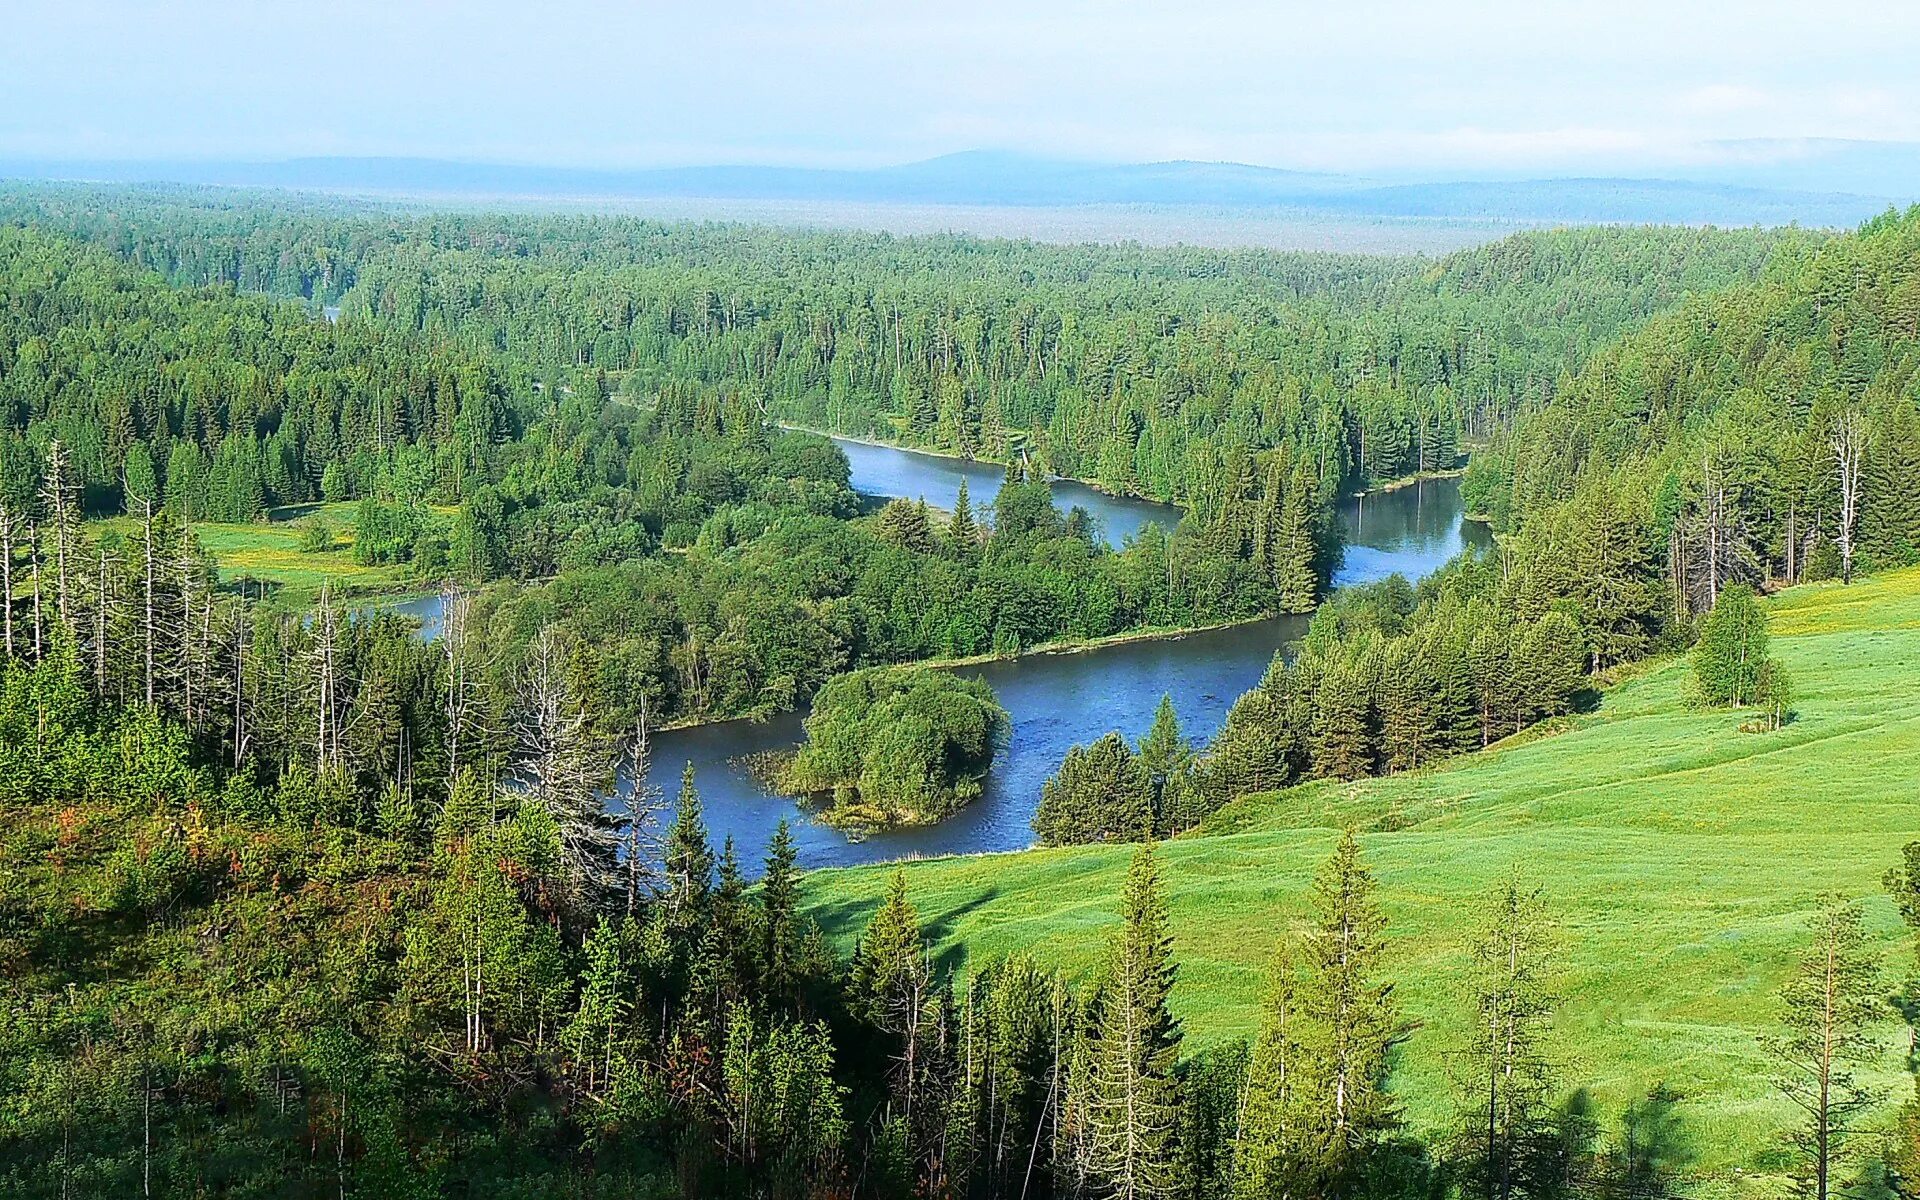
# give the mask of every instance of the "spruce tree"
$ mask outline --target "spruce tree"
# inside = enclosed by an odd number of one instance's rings
[[[1144,765],[1118,733],[1107,734],[1088,747],[1072,746],[1056,774],[1045,782],[1031,825],[1044,845],[1065,845],[1105,841],[1137,841],[1151,837],[1154,827],[1153,785]]]
[[[1266,1200],[1270,1197],[1296,1194],[1303,1177],[1301,1169],[1310,1157],[1303,1141],[1307,1127],[1303,1109],[1305,1062],[1301,1045],[1298,952],[1292,932],[1284,930],[1277,942],[1270,965],[1261,1023],[1251,1052],[1241,1114],[1241,1133],[1235,1154],[1234,1195],[1240,1200]]]
[[[1536,1196],[1550,1189],[1552,1101],[1555,1080],[1544,1042],[1557,1002],[1551,986],[1551,931],[1541,893],[1509,881],[1490,904],[1473,947],[1463,1004],[1468,1016],[1468,1035],[1453,1054],[1463,1165],[1475,1192],[1492,1200],[1504,1200],[1517,1194]]]
[[[970,561],[977,556],[980,541],[979,530],[972,509],[967,482],[962,478],[951,517],[948,524],[947,537],[950,553],[961,561]]]
[[[1397,1106],[1385,1088],[1390,1052],[1404,1034],[1390,986],[1376,978],[1385,947],[1385,922],[1377,904],[1374,878],[1363,862],[1357,838],[1349,829],[1315,877],[1310,896],[1316,920],[1300,951],[1305,979],[1298,991],[1304,1144],[1315,1148],[1311,1162],[1304,1164],[1312,1181],[1309,1195],[1348,1195],[1374,1149],[1400,1124]]]
[[[707,923],[711,908],[713,856],[704,821],[702,803],[695,785],[693,767],[690,760],[685,766],[673,824],[670,829],[663,858],[666,887],[664,914],[669,930],[683,936],[696,935]]]
[[[1152,725],[1139,744],[1138,757],[1157,794],[1163,795],[1168,781],[1186,768],[1193,756],[1193,747],[1184,734],[1170,694],[1163,693],[1156,710]]]
[[[782,816],[770,841],[759,894],[762,940],[761,952],[763,977],[770,997],[790,1000],[798,978],[802,948],[798,919],[798,872],[796,868],[797,853],[787,820]]]
[[[896,869],[889,881],[886,897],[867,927],[856,950],[851,979],[852,1001],[859,1012],[893,1042],[890,1076],[893,1096],[910,1130],[923,1114],[918,1103],[923,1090],[925,1039],[933,987],[932,972],[916,911],[908,900],[905,870]]]
[[[1781,990],[1783,1032],[1762,1042],[1776,1066],[1775,1089],[1802,1112],[1802,1119],[1786,1138],[1794,1160],[1791,1172],[1798,1192],[1809,1200],[1829,1200],[1837,1188],[1836,1173],[1852,1156],[1851,1138],[1858,1130],[1858,1119],[1878,1103],[1879,1093],[1855,1078],[1854,1069],[1871,1064],[1882,1051],[1876,1033],[1883,1007],[1879,986],[1879,963],[1865,929],[1859,905],[1830,897],[1813,920],[1808,953]]]
[[[1352,780],[1364,778],[1372,773],[1374,762],[1371,704],[1366,672],[1357,666],[1335,666],[1325,672],[1316,691],[1317,703],[1313,718],[1312,753],[1314,772],[1323,777]]]
[[[1132,859],[1122,892],[1122,925],[1109,954],[1092,1042],[1087,1102],[1090,1171],[1102,1194],[1124,1200],[1147,1200],[1174,1195],[1179,1183],[1176,1150],[1180,1100],[1175,1071],[1183,1033],[1167,1005],[1178,968],[1173,960],[1167,912],[1152,844],[1143,842]]]

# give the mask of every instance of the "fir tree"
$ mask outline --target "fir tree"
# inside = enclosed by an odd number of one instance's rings
[[[1541,893],[1510,882],[1501,889],[1490,907],[1474,945],[1464,1004],[1469,1016],[1468,1036],[1454,1054],[1464,1167],[1477,1192],[1491,1200],[1506,1200],[1517,1193],[1534,1197],[1551,1191],[1551,1103],[1555,1077],[1543,1042],[1557,1002],[1551,988],[1551,934]]]
[[[1251,1051],[1241,1113],[1241,1134],[1235,1151],[1235,1196],[1241,1200],[1256,1200],[1298,1194],[1303,1167],[1310,1158],[1304,1140],[1307,1128],[1303,1107],[1305,1064],[1301,1043],[1298,956],[1293,933],[1284,930],[1277,942],[1270,965],[1261,1023]]]
[[[799,927],[797,853],[787,820],[782,816],[770,840],[759,895],[761,911],[761,964],[767,991],[774,997],[791,1001],[798,979],[803,949]]]
[[[1193,747],[1184,734],[1170,694],[1164,692],[1156,709],[1152,725],[1139,744],[1138,757],[1157,795],[1163,796],[1169,780],[1185,770],[1193,758]]]
[[[970,561],[977,556],[980,539],[979,530],[972,509],[967,482],[962,478],[951,517],[948,523],[947,537],[950,553],[962,561]]]
[[[1813,920],[1810,950],[1781,990],[1784,1032],[1762,1042],[1777,1066],[1773,1086],[1802,1113],[1802,1121],[1787,1135],[1796,1190],[1808,1200],[1829,1200],[1837,1188],[1836,1171],[1849,1160],[1858,1119],[1880,1101],[1878,1093],[1855,1078],[1854,1070],[1872,1062],[1881,1053],[1876,1033],[1882,1010],[1878,964],[1857,905],[1830,897]]]
[[[1089,1167],[1101,1194],[1123,1200],[1151,1200],[1174,1195],[1179,1182],[1176,1155],[1180,1099],[1174,1072],[1183,1035],[1167,1004],[1178,970],[1173,959],[1166,904],[1151,843],[1143,843],[1135,853],[1123,886],[1120,930],[1109,953],[1092,1041],[1086,1110],[1089,1136]]]
[[[1348,1195],[1376,1147],[1399,1125],[1398,1108],[1385,1088],[1390,1052],[1404,1034],[1389,985],[1376,978],[1384,947],[1384,920],[1375,897],[1375,881],[1363,862],[1355,834],[1349,829],[1317,874],[1310,895],[1316,922],[1300,949],[1304,980],[1297,990],[1299,1012],[1300,1084],[1304,1145],[1314,1148],[1310,1160],[1302,1164],[1312,1182],[1308,1194]]]
[[[697,936],[705,927],[711,914],[713,856],[704,821],[702,804],[694,780],[693,766],[690,760],[685,766],[673,824],[669,831],[663,857],[666,886],[663,907],[668,928],[682,937]]]
[[[1056,774],[1045,782],[1032,824],[1043,844],[1064,845],[1106,841],[1138,841],[1151,837],[1154,827],[1154,799],[1152,782],[1143,763],[1118,733],[1107,734],[1088,747],[1072,746]]]
[[[897,868],[890,878],[885,900],[872,918],[857,947],[852,974],[852,1001],[867,1020],[894,1040],[892,1092],[910,1129],[920,1114],[916,1109],[923,1085],[923,1034],[932,992],[932,974],[917,914],[908,899],[905,871]]]

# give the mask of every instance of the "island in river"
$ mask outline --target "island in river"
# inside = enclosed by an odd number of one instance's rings
[[[761,722],[735,720],[660,732],[653,739],[655,781],[670,794],[684,764],[692,762],[712,839],[732,838],[743,863],[754,872],[779,819],[789,818],[802,867],[841,866],[907,857],[1015,850],[1033,844],[1030,823],[1043,783],[1072,747],[1116,730],[1134,740],[1146,732],[1161,694],[1169,695],[1186,731],[1199,744],[1216,734],[1234,700],[1258,682],[1274,655],[1304,634],[1308,617],[1296,614],[1166,637],[1127,637],[1070,652],[1041,652],[954,666],[955,671],[988,684],[1010,717],[1010,737],[971,803],[938,824],[883,830],[858,840],[815,820],[792,798],[769,794],[752,768],[769,753],[789,753],[802,741],[802,714],[792,711]],[[1397,573],[1415,581],[1490,534],[1465,518],[1457,478],[1435,478],[1342,500],[1337,511],[1346,545],[1334,586],[1372,582]],[[1004,472],[1001,467],[836,438],[848,455],[855,489],[877,499],[903,497],[949,508],[964,478],[972,495],[991,498]],[[1063,481],[1054,487],[1060,504],[1085,507],[1112,541],[1122,541],[1149,523],[1172,529],[1181,514],[1172,506],[1110,495]],[[387,606],[422,620],[422,636],[438,634],[441,598],[428,596]],[[614,803],[624,803],[632,782],[622,775]]]

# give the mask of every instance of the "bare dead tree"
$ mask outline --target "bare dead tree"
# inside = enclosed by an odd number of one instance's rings
[[[56,438],[49,443],[42,498],[52,528],[56,569],[56,611],[70,633],[75,632],[70,607],[69,557],[77,530],[77,508],[73,501],[68,455],[63,444]]]
[[[531,643],[522,673],[517,731],[518,751],[515,774],[527,801],[543,806],[558,828],[567,886],[575,903],[585,908],[615,894],[620,843],[616,824],[603,805],[611,780],[611,759],[605,740],[595,733],[567,675],[568,642],[552,625],[543,627]]]
[[[11,657],[15,652],[13,601],[14,591],[13,577],[14,535],[20,517],[0,497],[0,609],[4,614],[4,641],[6,654]]]
[[[650,865],[665,804],[664,790],[652,782],[649,704],[643,687],[640,693],[640,709],[628,748],[628,768],[630,787],[623,816],[623,848],[626,883],[626,905],[629,916],[637,914],[641,896],[652,882]]]
[[[484,674],[483,665],[475,662],[471,629],[472,597],[450,583],[443,591],[441,641],[446,670],[446,688],[443,700],[443,710],[447,726],[447,789],[451,791],[471,750],[471,740],[478,732],[478,680]]]
[[[1834,456],[1834,466],[1840,491],[1839,523],[1836,538],[1841,553],[1843,584],[1850,583],[1852,574],[1858,511],[1861,495],[1861,479],[1866,437],[1863,420],[1858,410],[1848,409],[1837,415],[1830,433],[1829,443]]]
[[[323,583],[318,608],[314,616],[314,643],[312,651],[316,696],[316,774],[325,775],[339,767],[341,760],[341,737],[339,725],[338,618],[332,603],[329,584]]]

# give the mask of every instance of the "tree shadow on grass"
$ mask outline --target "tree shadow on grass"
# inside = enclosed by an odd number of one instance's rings
[[[937,974],[947,974],[958,969],[966,957],[964,948],[950,939],[962,921],[970,914],[994,902],[1001,893],[996,885],[988,884],[977,894],[953,906],[932,912],[915,898],[912,881],[909,876],[908,899],[920,914],[922,938],[933,952],[933,965]],[[812,908],[811,914],[828,939],[850,941],[863,931],[882,901],[882,896],[833,900]]]

